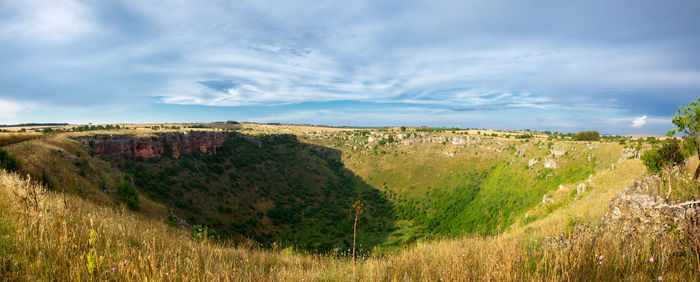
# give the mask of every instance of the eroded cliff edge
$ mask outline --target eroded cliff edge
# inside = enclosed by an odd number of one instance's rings
[[[136,137],[129,135],[104,135],[76,138],[93,149],[95,155],[108,159],[143,158],[150,158],[166,156],[170,157],[179,158],[181,155],[196,151],[204,153],[215,153],[218,148],[233,134],[238,133],[224,132],[200,131],[191,131],[187,132],[175,132],[157,133],[153,136],[147,137]]]

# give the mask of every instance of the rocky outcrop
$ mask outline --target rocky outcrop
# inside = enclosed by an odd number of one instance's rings
[[[235,133],[203,131],[191,131],[189,132],[176,132],[160,133],[150,137],[136,137],[125,135],[106,135],[99,138],[95,137],[81,138],[83,142],[90,146],[96,155],[108,159],[118,159],[142,157],[145,158],[151,158],[165,156],[170,156],[177,158],[182,155],[190,152],[197,151],[204,153],[215,153],[217,149],[223,144],[230,135]]]
[[[619,194],[611,201],[609,210],[604,220],[606,226],[615,230],[618,234],[625,235],[635,234],[658,235],[665,231],[673,228],[681,230],[685,227],[688,218],[697,218],[699,214],[697,204],[686,204],[668,205],[666,199],[658,195],[657,188],[659,181],[658,177],[646,177],[630,185],[626,190]]]

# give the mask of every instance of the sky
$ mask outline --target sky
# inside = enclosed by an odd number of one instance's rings
[[[490,1],[346,1],[218,1],[0,0],[0,124],[35,122],[106,123],[241,121],[293,123],[353,126],[434,126],[503,129],[530,129],[572,132],[591,129],[610,134],[662,134],[671,128],[670,120],[681,105],[686,105],[700,96],[700,1],[652,0]]]

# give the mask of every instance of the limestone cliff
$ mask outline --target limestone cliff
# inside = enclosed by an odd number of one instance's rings
[[[224,132],[196,131],[178,132],[159,133],[151,137],[136,137],[125,135],[106,135],[99,137],[93,137],[81,138],[83,142],[90,146],[95,153],[95,155],[109,159],[117,159],[141,157],[145,158],[149,158],[165,156],[170,156],[177,158],[184,154],[196,151],[204,153],[215,153],[216,151],[232,133]]]

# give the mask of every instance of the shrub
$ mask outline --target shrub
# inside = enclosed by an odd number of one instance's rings
[[[662,168],[669,168],[681,163],[685,160],[685,158],[681,150],[680,145],[678,141],[673,139],[664,144],[661,148],[654,148],[645,152],[642,156],[642,160],[650,173],[659,173]]]
[[[212,230],[210,230],[207,226],[203,225],[196,225],[192,227],[191,235],[192,239],[196,240],[197,241],[204,239],[211,236]]]
[[[137,190],[132,186],[130,182],[125,181],[117,185],[117,192],[124,200],[129,207],[134,210],[139,210],[139,205],[138,201],[139,195]]]
[[[516,135],[515,138],[522,139],[534,138],[533,137],[533,135],[529,134],[523,134],[519,135]]]
[[[595,131],[583,131],[574,135],[573,138],[574,141],[599,141],[601,138],[599,132]]]
[[[661,158],[660,149],[658,148],[654,148],[649,150],[645,151],[641,158],[649,173],[653,173],[654,174],[659,172],[660,170]]]
[[[4,169],[10,172],[13,172],[18,170],[19,169],[18,165],[16,161],[13,157],[9,156],[5,150],[1,149],[0,150],[0,169]]]
[[[670,137],[679,133],[683,135],[686,142],[692,143],[694,148],[697,150],[698,156],[700,159],[700,97],[697,101],[693,101],[686,107],[680,107],[677,113],[673,118],[672,122],[675,127],[666,134]],[[698,179],[700,176],[700,165],[698,165],[694,175],[694,179]]]

